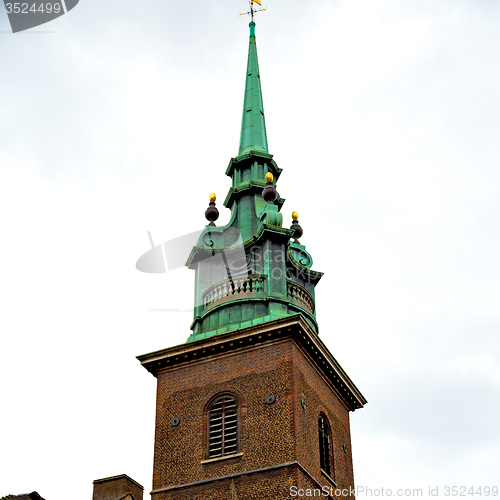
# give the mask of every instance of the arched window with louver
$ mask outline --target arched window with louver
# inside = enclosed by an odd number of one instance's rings
[[[319,442],[320,452],[320,466],[323,471],[333,478],[333,468],[332,464],[333,460],[332,450],[332,446],[331,429],[328,421],[325,415],[321,414],[318,419]]]
[[[234,454],[238,451],[238,405],[235,397],[226,393],[216,398],[210,406],[208,413],[208,458],[214,458]]]

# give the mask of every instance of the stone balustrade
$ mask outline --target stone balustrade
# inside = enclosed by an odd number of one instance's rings
[[[204,310],[216,304],[244,298],[253,298],[262,297],[265,290],[266,275],[246,275],[224,280],[213,285],[205,291],[202,297]],[[287,280],[287,298],[293,304],[314,315],[315,308],[314,301],[311,295],[305,288],[290,280]]]
[[[298,306],[312,314],[314,313],[315,307],[314,301],[311,295],[305,288],[290,280],[287,280],[287,294],[289,299]]]
[[[208,288],[202,296],[204,308],[206,309],[214,303],[227,297],[231,300],[235,300],[239,298],[245,298],[245,296],[254,296],[259,292],[264,291],[264,282],[267,276],[263,275],[248,275],[224,280]]]

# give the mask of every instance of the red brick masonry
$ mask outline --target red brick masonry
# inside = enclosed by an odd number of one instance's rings
[[[361,407],[367,402],[318,337],[308,326],[301,316],[297,316],[216,336],[138,357],[142,364],[158,378],[153,486],[152,499],[273,500],[290,497],[290,487],[319,488],[323,486],[343,488],[354,486],[348,412]],[[207,409],[212,399],[223,391],[233,394],[239,401],[239,438],[238,453],[230,458],[207,460]],[[327,416],[332,429],[334,464],[333,478],[321,472],[318,439],[318,417],[321,412]],[[267,395],[274,395],[276,399],[271,405],[265,402]],[[174,426],[171,421],[177,416],[181,422]]]

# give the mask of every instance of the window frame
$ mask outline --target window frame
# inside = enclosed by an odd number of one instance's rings
[[[327,417],[324,413],[320,413],[318,417],[318,433],[320,461],[320,468],[322,472],[335,481],[335,468],[334,463],[333,442],[331,426]]]
[[[238,454],[240,442],[239,438],[240,428],[240,406],[238,398],[233,393],[219,393],[211,399],[207,407],[206,415],[207,417],[207,423],[206,427],[207,431],[206,444],[207,448],[206,455],[208,460],[217,459],[221,459],[233,456]],[[213,424],[212,419],[213,413],[213,407],[221,400],[223,400],[223,405],[220,412],[222,418],[220,454],[214,455],[211,454],[211,430],[213,430]],[[234,421],[236,425],[235,430],[235,436],[236,442],[230,445],[230,451],[226,451],[225,437],[226,438],[225,426],[227,415],[226,408],[226,398],[231,398],[236,407],[234,413],[235,419]]]

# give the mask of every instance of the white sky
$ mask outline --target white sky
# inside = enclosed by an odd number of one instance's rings
[[[257,20],[257,39],[270,151],[283,171],[277,189],[287,201],[283,210],[287,221],[292,210],[298,210],[305,244],[315,260],[314,269],[326,273],[316,290],[320,336],[370,403],[352,415],[355,484],[372,488],[421,487],[426,495],[429,486],[500,486],[500,232],[500,98],[500,4],[492,0],[339,0],[306,2],[273,0]],[[74,10],[54,22],[13,36],[4,9],[0,6],[0,210],[2,215],[0,289],[0,496],[37,490],[46,500],[91,499],[93,479],[126,473],[151,491],[156,380],[142,368],[134,356],[185,342],[193,314],[150,311],[170,307],[185,308],[191,304],[193,275],[183,268],[164,276],[136,272],[135,260],[149,248],[148,229],[157,243],[203,228],[208,193],[217,192],[222,225],[230,218],[222,203],[231,183],[224,173],[229,159],[237,154],[248,41],[248,20],[236,17],[247,3],[225,0],[216,3],[133,0],[82,0]]]

